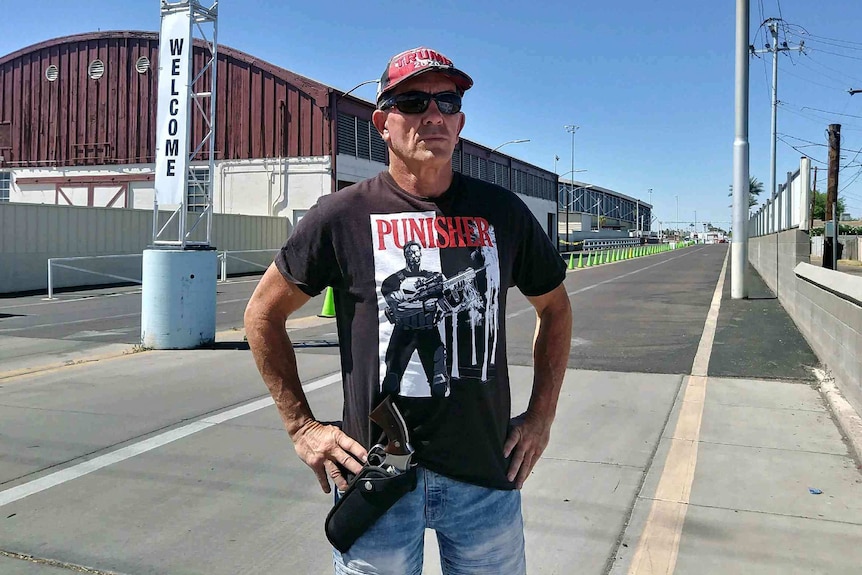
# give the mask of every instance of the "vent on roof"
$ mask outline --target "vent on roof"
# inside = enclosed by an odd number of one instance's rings
[[[150,61],[146,56],[142,56],[137,59],[135,67],[138,73],[143,74],[147,72],[150,66]]]
[[[45,71],[45,76],[48,81],[52,82],[57,80],[59,74],[57,65],[49,65]]]
[[[97,59],[91,62],[88,68],[88,74],[90,78],[96,80],[101,78],[104,74],[105,68],[104,64],[101,60]]]

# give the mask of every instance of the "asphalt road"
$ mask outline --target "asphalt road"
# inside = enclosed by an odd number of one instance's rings
[[[625,573],[642,534],[652,528],[650,507],[680,431],[675,421],[690,422],[692,406],[702,405],[703,423],[697,465],[684,461],[674,479],[689,473],[691,504],[679,550],[677,574],[786,573],[801,565],[810,566],[809,548],[821,549],[817,565],[833,573],[854,572],[862,559],[860,548],[850,543],[862,535],[858,472],[815,390],[800,378],[800,365],[815,360],[768,294],[749,302],[721,302],[709,371],[727,377],[710,381],[705,404],[680,400],[697,378],[690,378],[728,246],[700,246],[568,273],[565,284],[575,310],[573,346],[550,443],[523,490],[528,563],[532,574]],[[37,297],[0,300],[0,573],[12,575],[113,574],[331,574],[330,548],[323,536],[323,519],[332,503],[294,452],[239,330],[243,309],[258,279],[246,278],[219,285],[217,343],[209,349],[123,353],[138,341],[140,295],[133,287],[63,294],[60,302],[46,302]],[[317,317],[323,303],[317,297],[288,323],[310,405],[319,420],[339,420],[342,400],[334,321]],[[529,402],[534,315],[526,298],[511,290],[506,314],[514,414]],[[426,575],[441,573],[432,537],[426,538]],[[61,360],[102,354],[112,350],[113,358],[65,366]],[[819,485],[827,495],[815,500],[799,493],[806,485]],[[20,372],[22,352],[43,368]],[[766,365],[772,381],[750,381]]]
[[[694,247],[568,273],[565,284],[572,301],[574,323],[569,368],[629,372],[685,374],[690,370],[714,286],[727,250],[727,245]],[[0,337],[14,338],[15,345],[0,346],[0,367],[6,361],[8,369],[13,360],[73,350],[80,354],[111,344],[134,345],[140,343],[140,319],[141,297],[139,288],[110,288],[61,294],[55,302],[36,296],[0,300]],[[509,292],[507,316],[509,363],[513,365],[532,365],[531,346],[535,322],[529,302],[515,288]],[[241,328],[245,306],[258,281],[257,277],[245,277],[217,285],[217,331]],[[337,355],[337,337],[332,322],[296,331],[292,335],[295,346],[317,353]],[[322,296],[317,296],[295,315],[299,318],[316,316],[322,309]]]

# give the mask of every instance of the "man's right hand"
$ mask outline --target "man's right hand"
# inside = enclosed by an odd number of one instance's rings
[[[367,450],[336,426],[324,424],[315,420],[309,420],[293,434],[296,453],[315,473],[324,492],[331,493],[329,478],[333,481],[338,489],[344,491],[347,487],[347,481],[340,469],[343,467],[353,474],[359,474],[367,457]]]

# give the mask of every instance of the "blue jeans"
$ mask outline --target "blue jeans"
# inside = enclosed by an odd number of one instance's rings
[[[522,575],[526,573],[525,551],[520,491],[491,489],[460,482],[419,467],[417,471],[417,488],[406,494],[343,554],[333,549],[335,575],[422,575],[425,528],[436,530],[443,575]]]

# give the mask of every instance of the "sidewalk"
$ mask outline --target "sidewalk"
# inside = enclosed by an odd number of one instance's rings
[[[725,285],[708,378],[688,377],[669,421],[620,546],[611,574],[675,573],[681,575],[794,573],[859,574],[862,556],[862,469],[852,456],[822,394],[812,368],[816,366],[816,358],[783,309],[751,267],[751,300],[732,301]]]

